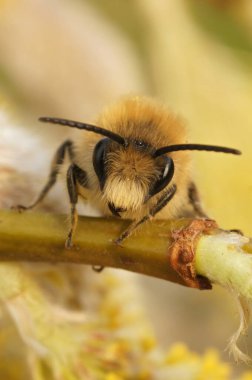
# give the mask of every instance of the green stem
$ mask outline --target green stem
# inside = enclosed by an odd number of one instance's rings
[[[226,232],[223,231],[217,234],[208,236],[206,235],[201,237],[197,245],[195,257],[195,268],[198,274],[201,274],[205,276],[211,281],[233,289],[239,294],[244,296],[250,300],[252,297],[252,281],[251,283],[252,271],[252,247],[251,240],[236,233]]]
[[[191,223],[193,219],[165,220],[156,220],[147,224],[134,235],[124,242],[122,247],[116,246],[113,242],[128,225],[130,221],[108,218],[80,217],[76,234],[74,238],[75,246],[70,250],[65,249],[64,245],[68,228],[67,216],[44,213],[33,213],[28,212],[20,214],[14,211],[0,211],[0,261],[66,262],[119,268],[183,284],[183,280],[171,267],[169,257],[169,249],[173,242],[172,233],[176,230],[180,230],[186,227]],[[239,286],[239,291],[242,291],[245,271],[248,277],[252,276],[252,268],[248,264],[251,260],[250,255],[244,254],[240,242],[236,247],[233,241],[233,250],[228,250],[226,236],[236,236],[243,241],[244,252],[252,253],[252,245],[250,240],[233,233],[227,233],[223,235],[223,231],[218,229],[210,236],[203,234],[198,240],[196,247],[195,265],[197,273],[208,277],[213,282],[224,283],[229,280],[227,273],[232,267],[235,274],[239,271],[240,280],[235,282],[235,286]]]
[[[65,242],[69,225],[68,218],[64,215],[60,215],[45,213],[29,212],[19,213],[15,211],[0,211],[0,261],[25,261],[48,262],[61,262],[76,263],[120,268],[180,283],[184,282],[170,266],[168,258],[168,248],[171,243],[170,231],[177,228],[181,228],[187,225],[188,220],[172,221],[157,221],[147,224],[121,246],[117,246],[113,242],[128,225],[129,221],[111,218],[79,217],[78,227],[74,239],[74,248],[65,250]]]

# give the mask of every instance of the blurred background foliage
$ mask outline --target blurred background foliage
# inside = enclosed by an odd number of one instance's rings
[[[40,159],[44,166],[45,173],[34,163],[32,170],[36,182],[45,176],[51,153],[70,132],[62,128],[37,123],[37,117],[45,114],[92,122],[101,108],[121,96],[129,93],[153,96],[181,115],[187,122],[190,142],[231,146],[242,150],[242,157],[233,157],[208,153],[194,153],[193,171],[206,209],[211,217],[215,218],[223,228],[238,228],[248,235],[252,234],[250,218],[252,211],[251,195],[252,189],[251,164],[252,114],[251,110],[252,86],[252,0],[137,0],[133,1],[113,0],[0,0],[0,104],[2,111],[23,130],[27,128],[30,135],[38,137],[45,150]],[[235,327],[235,307],[226,292],[218,289],[208,293],[201,293],[156,280],[139,277],[135,280],[142,289],[142,298],[147,316],[152,322],[159,341],[164,347],[178,340],[186,342],[191,348],[201,352],[211,345],[223,349],[226,340]],[[252,338],[247,340],[248,351],[252,355]]]

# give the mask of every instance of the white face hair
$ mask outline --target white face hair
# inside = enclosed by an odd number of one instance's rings
[[[110,148],[104,157],[106,175],[106,179],[102,193],[102,198],[111,204],[113,204],[116,209],[121,209],[134,212],[141,208],[147,199],[150,193],[150,190],[164,172],[164,170],[167,176],[168,166],[163,158],[153,158],[146,148],[142,151],[136,148],[134,142],[129,142],[128,147],[122,147],[117,144],[112,143]]]
[[[109,178],[106,183],[102,197],[106,198],[107,202],[113,204],[116,208],[120,208],[124,209],[128,211],[136,211],[141,208],[144,202],[145,198],[146,190],[143,184],[129,179],[125,179],[123,180],[119,177],[116,176],[111,179]]]

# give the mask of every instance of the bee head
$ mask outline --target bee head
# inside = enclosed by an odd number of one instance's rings
[[[89,131],[104,136],[96,145],[93,152],[93,167],[98,179],[100,188],[103,196],[113,214],[119,216],[119,213],[128,210],[138,210],[143,204],[166,188],[171,181],[173,177],[175,169],[173,159],[168,155],[173,152],[187,150],[200,150],[220,152],[235,154],[241,154],[241,152],[235,149],[217,146],[197,144],[184,144],[170,145],[162,147],[154,147],[138,138],[124,137],[119,134],[103,128],[93,125],[70,120],[47,117],[41,117],[39,121],[53,123]]]
[[[100,187],[104,197],[107,201],[111,212],[116,215],[121,212],[128,210],[137,210],[153,196],[165,188],[172,179],[174,172],[174,165],[173,160],[169,157],[165,156],[154,158],[153,154],[156,150],[141,140],[137,140],[125,139],[123,145],[106,138],[99,141],[96,146],[93,153],[93,166],[99,181]]]

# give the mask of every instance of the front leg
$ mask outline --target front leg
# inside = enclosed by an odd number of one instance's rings
[[[78,199],[77,184],[77,178],[78,172],[80,169],[74,164],[73,164],[68,168],[67,175],[67,187],[70,200],[71,208],[71,225],[70,229],[68,233],[67,239],[65,243],[65,247],[69,250],[72,246],[72,239],[77,226],[78,220],[78,214],[76,208],[77,203]]]
[[[175,194],[178,187],[174,184],[167,190],[157,202],[155,206],[150,210],[149,214],[145,216],[141,219],[130,224],[130,225],[127,230],[124,231],[115,241],[116,244],[119,245],[127,238],[131,235],[133,231],[137,229],[140,225],[144,223],[154,216],[165,207]]]
[[[77,227],[78,221],[78,215],[76,207],[78,201],[78,197],[77,182],[83,187],[87,187],[88,183],[86,172],[80,169],[77,165],[73,164],[68,168],[67,175],[67,187],[70,200],[71,208],[71,225],[65,244],[65,249],[71,249],[73,246],[72,240]],[[97,272],[101,272],[104,267],[100,266],[94,266],[91,268]]]

